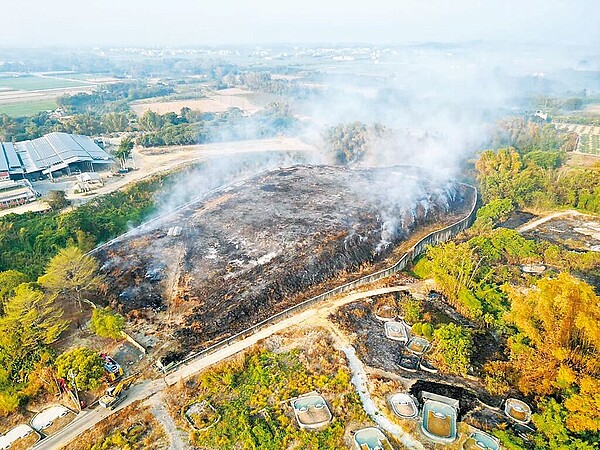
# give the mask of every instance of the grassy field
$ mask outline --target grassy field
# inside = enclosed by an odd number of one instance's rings
[[[20,90],[29,91],[51,89],[69,88],[74,87],[85,86],[86,83],[76,81],[45,77],[33,76],[27,76],[25,77],[0,77],[0,88],[5,88],[13,90]]]
[[[299,330],[282,335],[269,342],[275,352],[264,349],[255,349],[214,366],[185,383],[178,384],[168,390],[167,400],[171,414],[181,421],[179,425],[190,430],[191,443],[200,448],[227,450],[248,449],[277,450],[290,448],[305,449],[334,449],[349,448],[351,431],[372,423],[363,410],[359,398],[350,381],[351,374],[347,368],[343,353],[333,350],[333,343],[326,331],[319,329]],[[333,422],[317,431],[308,432],[298,427],[290,402],[292,398],[317,390],[325,398],[335,418]],[[221,419],[211,427],[202,431],[191,431],[181,413],[191,402],[210,402]]]
[[[53,99],[47,99],[45,100],[41,100],[25,102],[14,103],[0,104],[0,114],[6,114],[12,117],[21,117],[35,114],[41,111],[56,109],[58,103]]]

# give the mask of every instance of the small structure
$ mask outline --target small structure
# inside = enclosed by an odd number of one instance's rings
[[[415,355],[407,354],[409,355],[402,355],[399,362],[399,365],[401,369],[411,372],[416,372],[419,368],[420,358]]]
[[[421,429],[426,436],[435,442],[448,443],[454,442],[457,437],[457,421],[459,406],[459,401],[454,399],[423,391],[422,396],[424,403],[422,413]]]
[[[542,273],[546,270],[546,266],[542,264],[524,264],[520,266],[523,273],[538,275]]]
[[[520,424],[527,424],[531,419],[532,412],[530,407],[524,402],[520,400],[512,398],[506,400],[504,409],[505,415],[514,421]]]
[[[86,172],[75,176],[77,181],[79,189],[83,192],[88,192],[95,188],[103,186],[103,182],[101,177],[99,173],[93,172]]]
[[[33,429],[39,432],[44,432],[44,434],[49,435],[53,434],[73,419],[68,420],[68,415],[73,413],[67,408],[61,405],[55,405],[57,406],[52,406],[36,414],[31,420],[30,424]],[[51,426],[56,425],[55,428]]]
[[[422,337],[418,336],[413,336],[410,340],[406,345],[406,348],[413,353],[417,355],[421,355],[428,350],[430,346],[430,342],[426,339]]]
[[[37,432],[28,425],[24,424],[21,424],[9,430],[5,435],[0,435],[0,450],[9,450],[14,444],[19,443],[21,448],[29,448],[39,441],[42,437]]]
[[[419,410],[418,411],[417,401],[414,397],[407,393],[397,393],[390,396],[389,401],[392,411],[398,416],[404,419],[413,419],[417,418]]]
[[[354,440],[355,444],[359,450],[393,450],[387,438],[379,428],[373,427],[369,427],[358,430],[354,435]]]
[[[27,180],[15,181],[7,179],[0,181],[0,209],[3,209],[21,205],[35,201],[37,198],[36,194]]]
[[[498,440],[494,437],[490,435],[479,430],[477,430],[469,435],[468,439],[464,442],[462,446],[463,450],[500,450],[500,444]]]
[[[183,414],[185,418],[193,429],[200,431],[206,430],[214,426],[220,421],[221,417],[212,405],[208,401],[204,400],[203,401],[190,404],[184,409]]]
[[[292,404],[295,416],[299,426],[304,429],[314,429],[323,427],[330,423],[333,418],[332,414],[327,404],[322,396],[317,394],[308,394],[308,395],[300,397],[292,401]]]
[[[394,321],[388,321],[384,323],[385,335],[387,338],[405,343],[408,341],[408,334],[406,325],[402,322]]]

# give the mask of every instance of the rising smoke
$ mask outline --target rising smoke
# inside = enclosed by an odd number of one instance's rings
[[[533,91],[545,92],[549,88],[548,77],[540,83],[540,74],[555,73],[558,68],[575,67],[581,57],[576,55],[563,56],[559,61],[545,53],[534,57],[527,48],[520,53],[510,49],[489,48],[482,44],[452,47],[435,45],[412,46],[379,51],[377,58],[324,64],[308,67],[316,73],[306,85],[313,89],[313,96],[291,103],[292,111],[301,119],[295,131],[296,137],[314,147],[313,152],[252,152],[212,156],[199,167],[186,173],[170,192],[161,198],[162,212],[201,195],[226,182],[250,176],[266,169],[304,163],[331,164],[334,160],[323,139],[323,130],[340,123],[357,122],[382,125],[393,131],[389,137],[372,142],[360,164],[364,166],[412,165],[420,168],[420,176],[428,179],[441,196],[452,198],[456,193],[455,181],[467,159],[488,144],[495,122],[508,112],[522,111],[523,99]],[[354,192],[380,206],[382,229],[382,246],[389,245],[402,227],[397,218],[397,210],[414,211],[416,207],[427,208],[430,201],[419,184],[408,179],[390,180],[386,190]],[[222,140],[233,134],[251,135],[253,130],[238,130],[231,134],[224,128]]]

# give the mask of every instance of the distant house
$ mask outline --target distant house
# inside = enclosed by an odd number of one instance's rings
[[[534,116],[539,118],[543,120],[543,121],[547,121],[548,117],[548,114],[544,112],[540,111],[542,110],[537,110],[534,115]]]
[[[90,138],[86,136],[55,132],[33,140],[23,141],[15,143],[5,142],[0,144],[0,178],[20,179],[24,178],[34,180],[44,176],[50,176],[71,175],[72,173],[91,172],[108,169],[114,162],[111,156],[101,148]]]

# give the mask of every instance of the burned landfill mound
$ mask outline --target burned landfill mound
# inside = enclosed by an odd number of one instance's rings
[[[135,315],[153,308],[162,324],[185,350],[204,348],[217,340],[242,330],[304,299],[309,289],[388,257],[394,245],[405,239],[420,226],[463,215],[472,201],[468,192],[457,182],[445,182],[434,186],[413,168],[399,167],[355,170],[328,166],[296,166],[263,173],[234,187],[224,189],[189,208],[169,217],[150,229],[111,245],[99,254],[107,280],[108,294],[122,311]]]

